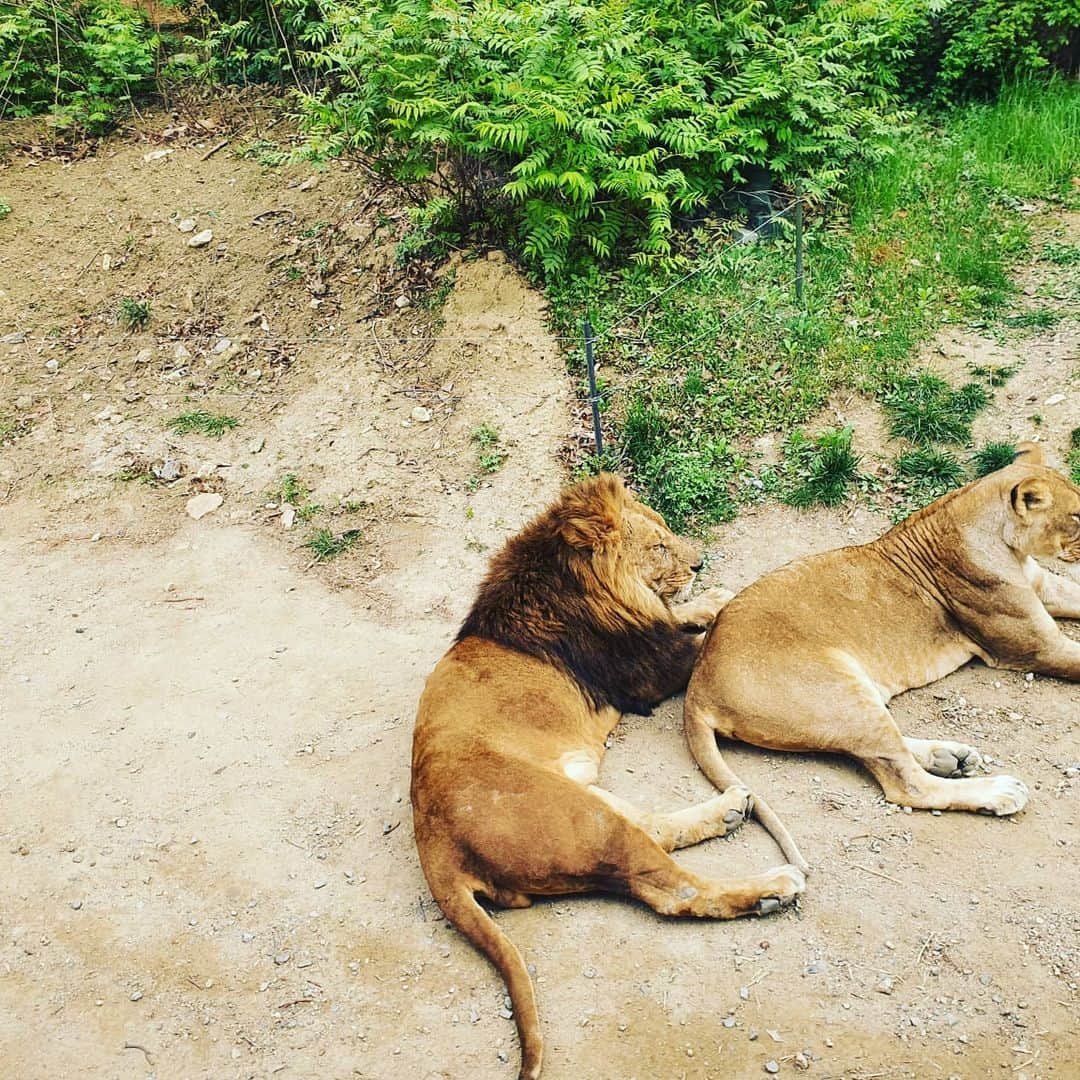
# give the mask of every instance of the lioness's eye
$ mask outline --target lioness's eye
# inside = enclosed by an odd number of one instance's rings
[[[660,553],[666,553],[667,549],[665,544],[662,543],[655,545],[654,550]]]

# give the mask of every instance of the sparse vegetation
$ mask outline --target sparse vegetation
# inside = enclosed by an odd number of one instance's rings
[[[497,429],[486,423],[482,423],[471,432],[470,439],[476,448],[477,458],[477,465],[482,473],[489,474],[497,472],[503,465],[509,453],[501,446],[501,436]]]
[[[125,297],[119,301],[117,315],[117,319],[121,326],[130,331],[134,331],[146,328],[149,324],[151,313],[149,301]]]
[[[986,382],[991,388],[998,388],[1004,385],[1018,370],[1018,365],[984,365],[969,363],[967,368],[973,376]]]
[[[1017,452],[1017,448],[1015,444],[1007,442],[989,442],[977,450],[972,456],[972,467],[976,477],[982,477],[1014,463]]]
[[[4,200],[0,198],[0,222],[11,214],[13,208]]]
[[[222,414],[214,414],[201,410],[183,412],[167,422],[167,426],[176,436],[196,433],[219,439],[228,431],[238,426],[240,422],[237,418]]]
[[[1070,446],[1066,457],[1066,461],[1071,481],[1075,484],[1080,485],[1080,427],[1073,429],[1070,436]]]
[[[320,563],[331,560],[350,550],[361,539],[361,531],[357,529],[349,529],[339,534],[335,534],[327,528],[321,528],[315,532],[305,541],[304,546],[312,553],[315,562]]]
[[[1057,324],[1061,317],[1058,312],[1051,309],[1044,308],[1021,312],[1008,316],[1003,320],[1007,326],[1014,328],[1033,329],[1047,329]]]

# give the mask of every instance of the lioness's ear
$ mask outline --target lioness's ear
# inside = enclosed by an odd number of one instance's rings
[[[1016,456],[1013,460],[1029,465],[1041,465],[1045,464],[1044,456],[1042,447],[1038,444],[1030,441],[1025,441],[1018,444],[1016,448]]]
[[[595,551],[610,543],[619,535],[622,522],[622,511],[626,496],[622,480],[612,474],[601,474],[575,486],[564,495],[559,511],[560,533],[565,542],[578,550]]]
[[[1014,511],[1022,520],[1027,519],[1032,513],[1046,510],[1052,505],[1053,497],[1049,485],[1040,477],[1029,477],[1014,486],[1011,492],[1011,504]]]

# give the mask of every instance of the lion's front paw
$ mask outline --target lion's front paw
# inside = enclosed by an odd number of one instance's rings
[[[749,789],[739,784],[729,787],[712,801],[717,822],[719,826],[718,835],[729,835],[742,825],[750,816],[753,810],[753,797]]]
[[[982,808],[983,812],[991,813],[997,816],[1008,816],[1019,812],[1025,808],[1029,798],[1029,792],[1025,784],[1017,778],[1005,775],[1001,775],[986,779],[987,793]]]

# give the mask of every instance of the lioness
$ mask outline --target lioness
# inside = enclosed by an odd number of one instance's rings
[[[1011,776],[971,777],[982,762],[977,749],[956,742],[903,737],[886,706],[892,696],[940,678],[977,656],[990,665],[1080,680],[1080,645],[1061,634],[1052,616],[1080,618],[1080,585],[1040,568],[1032,556],[1080,560],[1080,489],[1043,464],[1040,448],[1024,443],[1015,463],[939,499],[875,541],[798,560],[757,580],[725,607],[710,630],[685,698],[685,722],[690,747],[702,770],[723,789],[738,782],[719,754],[715,734],[774,749],[839,752],[859,758],[876,778],[889,801],[916,808],[970,810],[1009,816],[1021,810],[1029,799],[1026,785]],[[794,865],[807,866],[785,829],[759,797],[754,810]]]
[[[536,1078],[541,1072],[542,1043],[533,988],[521,955],[477,901],[477,894],[502,907],[529,907],[532,896],[603,890],[634,895],[662,914],[726,918],[775,910],[804,890],[803,874],[792,866],[729,881],[704,878],[681,867],[666,852],[733,831],[750,811],[749,792],[739,784],[707,802],[671,814],[643,812],[596,785],[606,739],[624,710],[648,714],[652,706],[685,687],[706,627],[731,594],[715,592],[684,602],[703,558],[695,548],[668,530],[660,516],[633,499],[617,477],[604,474],[573,487],[497,554],[454,644],[430,676],[419,705],[413,745],[412,798],[416,839],[425,876],[442,911],[496,966],[508,986],[522,1047],[521,1077]]]

